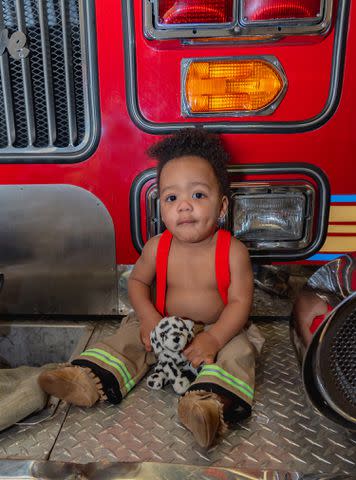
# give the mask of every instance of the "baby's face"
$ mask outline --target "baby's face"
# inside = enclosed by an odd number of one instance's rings
[[[193,156],[184,156],[169,161],[162,169],[160,180],[160,201],[162,218],[169,231],[179,240],[183,242],[195,243],[200,242],[210,237],[214,234],[219,216],[224,215],[226,211],[228,202],[226,197],[221,195],[218,183],[211,165],[201,157]]]

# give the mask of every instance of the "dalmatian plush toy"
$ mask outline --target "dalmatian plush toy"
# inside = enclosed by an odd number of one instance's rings
[[[194,325],[193,321],[174,316],[170,317],[164,317],[151,332],[151,342],[154,352],[158,358],[154,371],[147,379],[147,383],[148,387],[158,390],[168,383],[172,383],[173,389],[177,394],[181,394],[185,393],[191,383],[184,373],[189,371],[196,375],[197,371],[184,356],[182,352],[187,344],[193,339],[194,335],[193,329]]]

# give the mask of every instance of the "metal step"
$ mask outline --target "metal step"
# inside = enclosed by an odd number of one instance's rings
[[[118,406],[101,403],[90,409],[71,406],[66,418],[60,404],[58,414],[48,421],[33,427],[14,426],[0,434],[0,458],[22,458],[80,463],[105,461],[112,462],[155,462],[167,464],[193,465],[197,467],[222,467],[260,471],[293,472],[303,476],[307,474],[318,475],[310,478],[322,478],[322,474],[356,476],[356,436],[332,423],[317,412],[309,405],[304,392],[293,348],[289,339],[289,327],[287,318],[259,317],[257,323],[267,340],[257,366],[256,394],[252,417],[233,426],[209,451],[198,447],[189,432],[179,423],[176,412],[178,398],[170,387],[160,391],[154,391],[147,388],[144,380]],[[93,339],[112,333],[117,326],[114,321],[99,324]],[[274,478],[295,478],[282,476]]]

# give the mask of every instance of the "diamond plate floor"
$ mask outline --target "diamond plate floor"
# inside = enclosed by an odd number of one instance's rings
[[[261,318],[258,323],[267,340],[257,370],[255,403],[252,417],[235,426],[214,446],[207,451],[198,447],[189,433],[178,422],[176,412],[177,398],[169,386],[163,391],[153,391],[146,388],[144,380],[119,406],[101,404],[91,409],[71,407],[50,455],[51,460],[85,463],[99,460],[141,462],[147,461],[199,465],[291,470],[303,472],[356,475],[356,436],[350,434],[315,412],[307,402],[302,385],[293,349],[289,340],[289,329],[287,320],[281,318],[266,322]],[[107,324],[99,334],[109,334],[113,327]]]
[[[61,402],[54,416],[48,421],[31,426],[17,425],[7,429],[0,433],[0,459],[28,458],[34,460],[42,460],[48,457],[62,426],[68,406]]]

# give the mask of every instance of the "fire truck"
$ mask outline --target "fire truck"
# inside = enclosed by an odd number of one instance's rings
[[[232,195],[225,227],[248,246],[253,262],[261,264],[291,264],[321,265],[356,249],[356,183],[354,174],[355,136],[356,3],[350,0],[4,0],[0,1],[0,271],[3,281],[0,297],[0,310],[5,326],[19,318],[35,328],[50,326],[54,316],[65,322],[86,318],[94,333],[126,312],[125,277],[148,239],[162,231],[154,162],[145,151],[161,137],[185,128],[200,128],[220,134],[231,155],[229,170]],[[277,443],[270,432],[264,446],[256,439],[252,442],[257,453],[239,457],[232,442],[219,457],[185,453],[159,455],[158,444],[139,455],[134,446],[110,451],[108,438],[123,439],[107,426],[97,435],[91,432],[93,452],[80,455],[66,449],[65,435],[71,435],[64,421],[76,412],[59,404],[60,428],[51,426],[50,438],[59,437],[39,453],[34,447],[21,447],[22,429],[42,431],[46,424],[13,427],[17,434],[3,447],[1,457],[85,462],[101,460],[156,461],[171,463],[211,464],[304,472],[317,471],[349,474],[355,471],[355,439],[328,424],[321,428],[327,439],[320,441],[320,431],[306,421],[305,433],[312,429],[311,439],[301,443],[289,436],[287,419]],[[263,434],[269,431],[269,421],[260,402],[256,422]],[[303,418],[303,406],[296,417],[291,406],[289,421],[296,425]],[[12,342],[22,348],[27,341],[16,333]],[[85,414],[80,412],[77,435],[85,423]],[[309,444],[312,457],[302,463]],[[293,449],[284,455],[283,440]]]

